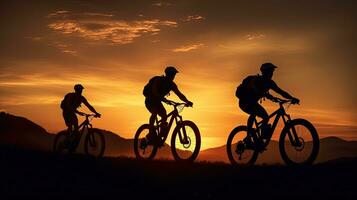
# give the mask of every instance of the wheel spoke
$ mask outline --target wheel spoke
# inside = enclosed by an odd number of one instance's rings
[[[86,136],[84,144],[85,148],[85,153],[92,156],[99,157],[103,155],[105,147],[105,141],[104,137],[102,133],[96,130],[89,130],[87,135]]]
[[[200,147],[201,142],[200,137],[199,131],[196,125],[192,122],[188,121],[184,121],[181,125],[176,128],[172,136],[171,141],[171,147],[173,155],[176,160],[187,160],[192,161],[197,157]]]
[[[319,147],[319,141],[317,133],[313,126],[305,120],[299,119],[300,120],[295,120],[290,124],[288,129],[286,129],[284,133],[282,133],[280,140],[280,150],[283,160],[288,164],[307,164],[311,163],[316,159]],[[288,134],[292,134],[295,141],[290,141]],[[297,138],[294,138],[294,135],[292,133],[293,129],[295,129]]]

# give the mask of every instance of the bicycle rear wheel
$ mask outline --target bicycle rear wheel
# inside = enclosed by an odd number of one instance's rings
[[[104,153],[105,147],[105,139],[103,134],[97,129],[88,129],[88,132],[85,138],[84,145],[85,154],[90,155],[96,157],[102,157]]]
[[[141,126],[140,126],[136,133],[134,137],[134,152],[137,159],[144,160],[148,160],[154,158],[155,154],[156,156],[157,148],[158,148],[154,141],[148,141],[146,137],[149,133],[152,128],[149,124],[145,124]]]
[[[244,140],[248,133],[248,129],[247,126],[238,126],[232,130],[227,140],[227,142],[226,149],[229,160],[233,166],[234,165],[238,166],[241,165],[250,165],[254,164],[258,157],[259,152],[254,149],[248,147]]]
[[[71,153],[73,152],[72,147],[71,149],[69,145],[70,141],[69,140],[67,131],[60,131],[55,137],[53,145],[53,152],[58,153]]]
[[[312,164],[315,160],[318,154],[319,150],[319,138],[316,130],[312,124],[306,120],[302,119],[296,119],[290,121],[284,128],[280,136],[279,143],[279,147],[282,158],[286,164],[291,165],[303,165]],[[294,129],[299,142],[298,143],[294,142],[297,141],[293,133]]]
[[[188,161],[193,162],[197,157],[199,153],[201,142],[200,133],[198,127],[191,121],[183,121],[177,126],[173,132],[171,140],[171,148],[174,159],[178,161]],[[188,140],[184,141],[184,133],[186,133],[187,139]]]

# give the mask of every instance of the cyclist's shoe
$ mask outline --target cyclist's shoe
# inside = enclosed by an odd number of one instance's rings
[[[253,142],[251,137],[250,136],[246,136],[243,140],[244,143],[247,149],[254,149],[255,146]]]
[[[243,153],[246,147],[245,146],[243,142],[241,141],[239,141],[236,146],[236,148],[235,152],[240,155],[241,154]]]
[[[165,145],[164,144],[164,143],[162,139],[160,138],[162,137],[158,137],[157,139],[157,143],[156,143],[159,148]]]

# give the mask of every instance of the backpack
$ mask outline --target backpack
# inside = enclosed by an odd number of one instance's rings
[[[67,96],[69,96],[68,94],[66,95],[65,96],[61,102],[60,106],[62,110],[64,110],[66,106],[66,100],[67,102],[69,97]]]
[[[144,86],[143,93],[144,96],[146,97],[150,96],[152,92],[152,88],[153,84],[156,80],[159,80],[163,77],[159,76],[154,76],[156,77],[151,78],[148,83]]]
[[[242,82],[236,89],[235,96],[240,99],[241,98],[245,96],[247,96],[250,91],[251,87],[252,89],[252,84],[254,84],[254,82],[257,77],[258,76],[249,76],[245,78]]]
[[[68,101],[69,103],[69,104],[73,104],[74,93],[70,93],[66,94],[61,102],[60,106],[62,110],[70,109],[68,106]],[[69,105],[71,106],[73,105]]]

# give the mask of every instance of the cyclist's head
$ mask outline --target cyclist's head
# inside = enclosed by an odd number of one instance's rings
[[[260,72],[261,71],[263,76],[270,79],[272,78],[274,70],[276,69],[274,68],[277,68],[274,64],[270,63],[263,63],[260,68]]]
[[[168,66],[167,68],[166,66],[165,73],[166,77],[167,77],[172,80],[173,80],[176,74],[177,72],[178,74],[178,70],[174,67],[172,66]]]
[[[79,94],[81,94],[84,88],[81,84],[76,84],[74,87],[75,92]]]

